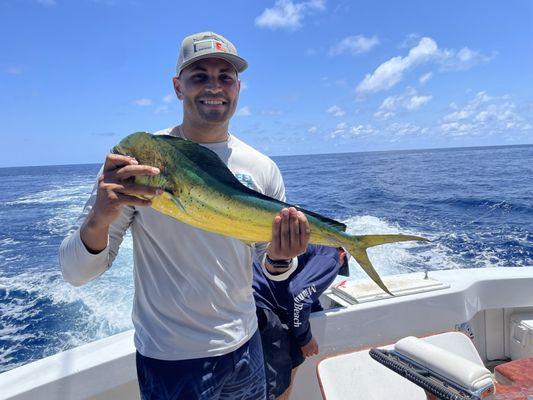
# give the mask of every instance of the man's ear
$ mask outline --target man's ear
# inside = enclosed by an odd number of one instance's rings
[[[183,95],[181,91],[179,78],[177,77],[173,77],[173,84],[175,92],[178,98],[178,99],[182,100],[183,99]]]

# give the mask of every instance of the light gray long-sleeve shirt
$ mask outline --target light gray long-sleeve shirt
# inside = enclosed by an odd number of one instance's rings
[[[198,229],[175,220],[147,207],[124,206],[119,218],[110,226],[107,248],[98,254],[88,252],[80,237],[80,227],[95,203],[97,186],[96,185],[78,221],[60,246],[60,264],[64,279],[75,285],[82,285],[104,273],[112,264],[127,229],[131,229],[133,239],[134,277],[135,290],[132,317],[135,330],[135,344],[138,351],[145,356],[165,360],[179,360],[221,355],[235,350],[247,341],[257,329],[255,306],[252,293],[252,249],[239,240]],[[208,144],[203,145],[215,152],[242,183],[259,192],[280,200],[285,201],[285,189],[279,170],[273,161],[230,134],[227,142]],[[168,134],[176,132],[169,128],[156,134]],[[258,249],[258,253],[264,252],[264,247]]]

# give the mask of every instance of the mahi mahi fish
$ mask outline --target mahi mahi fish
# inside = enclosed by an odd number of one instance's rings
[[[198,228],[238,239],[248,244],[259,242],[269,242],[271,238],[273,220],[282,208],[293,207],[304,213],[308,220],[310,228],[310,243],[345,248],[375,283],[383,290],[392,295],[373,266],[366,252],[367,248],[388,243],[407,241],[421,241],[428,240],[417,236],[396,234],[378,235],[351,235],[346,233],[346,225],[337,221],[297,206],[274,199],[253,190],[240,183],[216,153],[194,142],[169,135],[154,135],[144,132],[137,132],[126,137],[113,149],[113,153],[134,157],[141,164],[157,167],[161,172],[157,176],[137,176],[133,179],[136,184],[161,188],[164,194],[153,198],[151,207],[166,215]]]

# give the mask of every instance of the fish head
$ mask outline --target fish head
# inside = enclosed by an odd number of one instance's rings
[[[174,189],[172,185],[174,180],[171,178],[169,168],[176,169],[176,155],[171,146],[157,136],[146,132],[136,132],[125,137],[113,148],[112,153],[128,156],[135,158],[139,164],[152,166],[160,169],[160,174],[155,176],[136,176],[134,179],[135,183],[154,187],[158,187],[166,191],[170,191]]]
[[[171,147],[159,140],[157,136],[151,134],[146,132],[137,132],[123,138],[112,150],[113,153],[129,156],[135,158],[139,164],[148,165],[159,168],[161,170],[172,163],[172,156],[173,152]]]

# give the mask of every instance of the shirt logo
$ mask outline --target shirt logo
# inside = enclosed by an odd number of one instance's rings
[[[249,188],[252,189],[254,188],[254,181],[252,176],[247,174],[240,173],[236,173],[235,176],[239,181],[240,183]]]
[[[302,324],[300,320],[300,312],[305,305],[301,303],[307,298],[310,298],[312,294],[317,292],[316,285],[311,285],[311,286],[301,291],[298,295],[294,297],[293,302],[294,300],[293,323],[294,327],[300,327]]]

